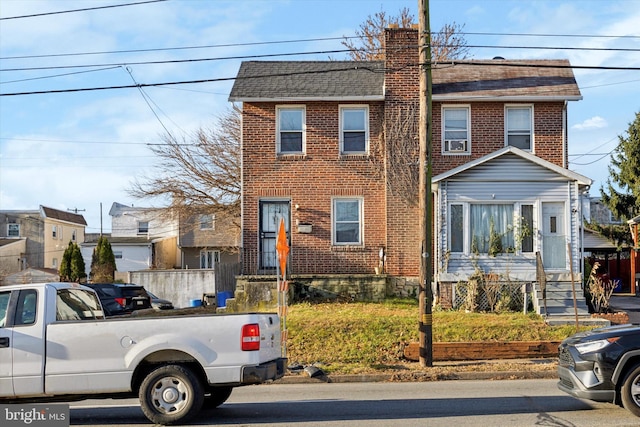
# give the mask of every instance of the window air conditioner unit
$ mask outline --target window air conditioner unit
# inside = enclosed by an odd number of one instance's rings
[[[466,152],[467,150],[467,140],[445,140],[445,144],[448,152]]]

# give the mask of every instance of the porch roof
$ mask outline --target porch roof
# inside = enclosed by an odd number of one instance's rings
[[[576,181],[581,185],[588,186],[592,185],[593,180],[587,177],[567,169],[563,168],[523,150],[512,146],[508,146],[501,149],[462,165],[436,176],[432,180],[432,184],[448,179],[456,175],[482,164],[497,158],[511,153],[565,177],[569,180]]]

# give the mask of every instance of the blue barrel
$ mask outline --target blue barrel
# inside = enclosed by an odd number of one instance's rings
[[[202,300],[200,299],[191,299],[189,302],[189,306],[192,307],[198,307],[202,306]]]
[[[233,297],[233,293],[229,291],[226,291],[222,292],[218,292],[217,295],[217,306],[220,307],[226,307],[226,300]]]

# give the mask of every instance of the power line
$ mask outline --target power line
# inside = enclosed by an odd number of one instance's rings
[[[164,2],[168,0],[148,0],[139,2],[114,5],[101,6],[95,7],[69,10],[50,12],[18,16],[0,18],[0,20],[4,20],[19,19],[46,16],[69,13],[88,11],[94,10],[132,6],[151,3]]]
[[[124,89],[190,84],[195,84],[219,82],[235,80],[239,77],[224,77],[222,78],[216,78],[166,82],[150,83],[143,83],[131,85],[124,85],[68,89],[5,93],[0,93],[0,96],[14,96],[44,94],[66,93],[107,90]],[[500,63],[499,66],[514,67],[547,68],[572,69],[607,70],[630,71],[640,71],[640,67],[589,66],[571,65],[558,65],[515,63]],[[307,74],[320,74],[359,69],[366,69],[366,67],[358,66],[350,66],[342,68],[329,70],[319,70],[300,72],[293,72],[269,74],[247,77],[242,77],[245,79],[264,78],[271,77],[283,77]],[[459,61],[455,60],[437,65],[453,66],[458,65],[489,66],[495,66],[497,62],[467,61]],[[409,64],[406,66],[416,66],[419,64]],[[372,72],[377,72],[377,70],[368,70]]]

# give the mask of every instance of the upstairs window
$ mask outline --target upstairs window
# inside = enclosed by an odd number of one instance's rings
[[[358,198],[337,198],[333,200],[333,243],[336,245],[363,245],[362,232],[362,215],[363,217],[362,199]]]
[[[305,107],[277,107],[277,154],[300,154],[304,152],[305,146]]]
[[[532,143],[533,127],[532,120],[533,112],[531,106],[506,106],[506,142],[508,146],[513,146],[528,151],[532,151]]]
[[[444,106],[442,109],[442,124],[443,152],[449,154],[468,154],[470,151],[470,134],[469,130],[470,116],[470,107],[450,107]]]
[[[147,221],[139,221],[138,224],[138,234],[148,234],[149,230],[149,222]]]
[[[20,237],[20,224],[10,223],[7,226],[7,236],[10,237]]]
[[[214,215],[210,214],[204,214],[200,216],[199,222],[200,226],[200,230],[210,230],[214,229]]]
[[[77,233],[76,229],[73,229],[72,231],[72,235],[71,240],[74,242],[76,242],[77,238]]]
[[[343,154],[366,154],[368,151],[368,142],[369,138],[368,125],[368,108],[365,106],[346,106],[340,108],[340,124],[341,128],[340,143],[340,152]]]
[[[58,237],[58,227],[55,225],[53,225],[52,228],[52,237],[53,239],[57,239]]]

